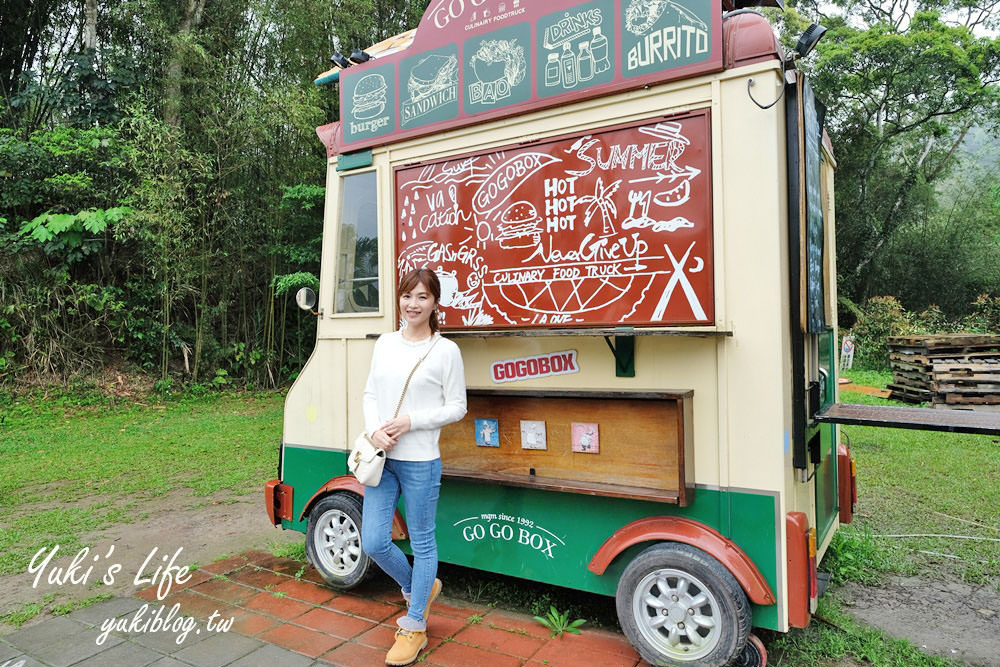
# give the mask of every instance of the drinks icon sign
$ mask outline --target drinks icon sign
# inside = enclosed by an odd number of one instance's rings
[[[594,27],[590,40],[575,42],[571,40],[561,43],[561,50],[548,52],[544,73],[544,87],[560,87],[565,90],[570,90],[581,84],[588,82],[611,69],[607,37],[602,32],[600,27]]]

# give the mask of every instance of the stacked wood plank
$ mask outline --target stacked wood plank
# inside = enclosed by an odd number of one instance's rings
[[[936,408],[1000,411],[1000,335],[954,334],[892,337],[888,339],[889,354],[893,375],[893,383],[888,385],[893,399],[912,403],[929,402]]]

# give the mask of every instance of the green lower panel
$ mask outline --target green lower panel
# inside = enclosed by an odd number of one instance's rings
[[[821,446],[822,461],[814,472],[815,478],[817,543],[821,544],[826,540],[829,533],[839,515],[839,492],[836,443],[836,424],[820,424]]]
[[[306,532],[307,517],[298,520],[305,506],[317,491],[331,479],[348,474],[347,465],[347,452],[342,450],[316,449],[289,446],[285,445],[283,453],[283,483],[293,488],[293,508],[296,521],[292,522],[283,521],[283,528]]]
[[[653,516],[677,516],[691,519],[713,528],[737,544],[758,568],[775,595],[779,594],[777,583],[778,540],[776,495],[697,489],[694,503],[686,508],[644,501],[535,490],[491,484],[446,480],[442,486],[437,515],[437,536],[440,561],[614,597],[620,575],[632,558],[648,544],[636,545],[617,557],[602,577],[593,574],[586,568],[599,548],[621,527],[638,519]],[[346,453],[285,447],[284,483],[293,487],[296,518],[317,489],[333,477],[346,473]],[[777,605],[764,607],[754,607],[753,624],[757,627],[777,629]],[[285,522],[283,527],[305,532],[305,521]],[[404,542],[400,546],[409,553],[409,544]]]

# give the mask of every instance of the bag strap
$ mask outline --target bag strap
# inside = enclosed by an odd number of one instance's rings
[[[400,398],[393,416],[393,420],[397,417],[407,390],[409,383],[417,369],[423,360],[427,357],[440,336],[437,334],[433,334],[433,338],[427,350],[417,361],[405,382]]]

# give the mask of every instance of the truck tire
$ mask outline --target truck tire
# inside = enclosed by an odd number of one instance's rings
[[[766,667],[767,663],[767,653],[762,641],[758,637],[751,633],[745,646],[736,659],[731,663],[731,667]]]
[[[306,554],[308,560],[331,587],[340,590],[349,590],[362,582],[372,569],[372,562],[361,546],[362,501],[353,493],[339,492],[324,497],[313,506],[308,518],[306,536]]]
[[[658,543],[644,550],[629,563],[619,581],[616,597],[617,614],[625,634],[644,659],[652,665],[693,665],[719,667],[726,665],[745,648],[751,625],[751,609],[745,593],[728,570],[709,554],[688,545],[676,543]]]

